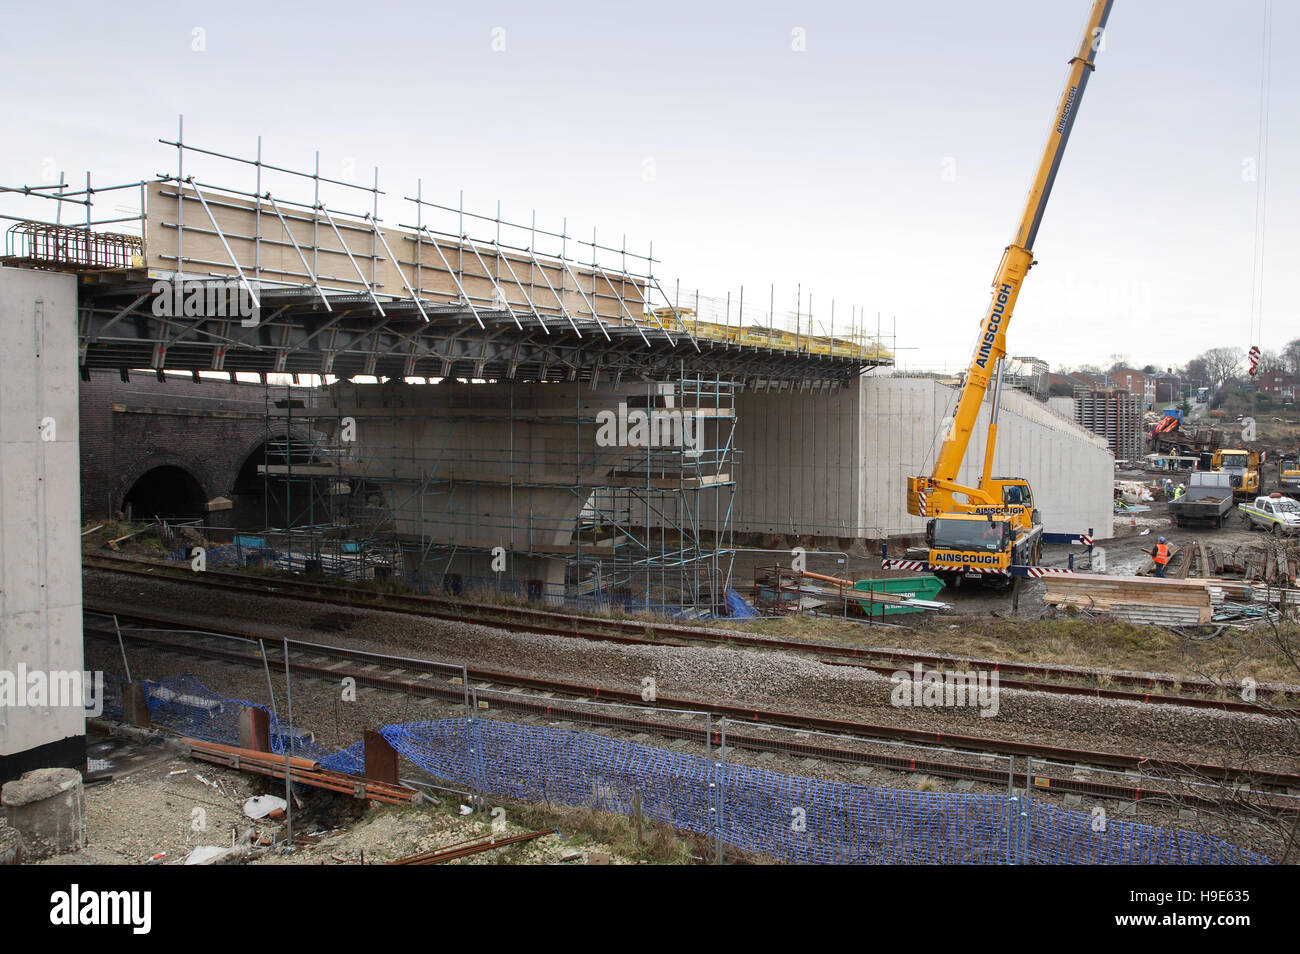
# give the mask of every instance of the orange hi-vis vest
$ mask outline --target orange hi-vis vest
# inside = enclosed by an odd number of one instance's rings
[[[1158,565],[1166,565],[1169,560],[1169,548],[1167,544],[1160,543],[1156,545],[1154,560]]]

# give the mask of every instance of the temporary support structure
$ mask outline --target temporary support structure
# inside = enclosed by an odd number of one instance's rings
[[[717,377],[637,384],[595,392],[577,385],[347,383],[314,392],[312,401],[273,397],[285,389],[268,388],[266,461],[260,465],[270,513],[285,518],[264,540],[288,566],[367,577],[395,574],[420,588],[489,589],[523,598],[669,612],[721,609],[731,572],[735,454],[733,385]]]
[[[1106,439],[1117,459],[1137,460],[1145,454],[1145,438],[1141,397],[1122,389],[1095,389],[1075,388],[1075,422]]]

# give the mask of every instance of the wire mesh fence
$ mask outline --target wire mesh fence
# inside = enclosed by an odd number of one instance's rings
[[[1013,789],[1014,762],[935,749],[931,758],[982,758],[992,777],[1005,766],[1006,794],[900,790],[785,774],[727,760],[727,725],[702,712],[682,712],[589,702],[565,707],[563,724],[530,724],[503,719],[514,693],[496,691],[474,696],[466,715],[384,725],[378,731],[400,756],[438,782],[488,796],[585,807],[630,816],[637,814],[707,839],[720,857],[723,846],[795,864],[1268,864],[1268,858],[1209,835],[1115,819],[1099,827],[1093,815],[1034,799],[1029,791]],[[185,736],[238,746],[240,708],[260,707],[270,713],[272,750],[316,759],[327,769],[357,775],[365,770],[361,741],[338,749],[319,744],[310,730],[282,723],[268,706],[216,693],[188,674],[143,683],[153,725]],[[674,750],[571,727],[573,722],[618,730],[633,711],[680,717],[682,737],[700,736],[706,754]],[[108,677],[103,710],[107,718],[122,718],[120,681]],[[890,743],[863,742],[861,761],[889,765]],[[791,753],[817,734],[763,725],[768,736],[787,734]],[[516,694],[534,707],[538,697]]]

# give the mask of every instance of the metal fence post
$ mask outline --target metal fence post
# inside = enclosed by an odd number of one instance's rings
[[[285,743],[285,790],[287,833],[287,847],[291,852],[293,843],[293,800],[290,762],[292,753],[294,735],[290,667],[289,644],[286,636],[283,642],[283,651],[285,667],[286,693],[286,701],[288,712],[288,737]]]
[[[481,810],[483,800],[479,783],[478,758],[478,724],[477,713],[478,709],[476,688],[469,688],[471,708],[468,717],[469,736],[468,740],[467,777],[466,781],[471,791],[471,803],[474,808]]]
[[[258,643],[260,652],[263,660],[265,673],[267,680],[272,714],[278,719],[278,711],[265,645],[264,640],[259,638]]]
[[[1014,779],[1016,755],[1009,755],[1008,761],[1007,800],[1006,818],[1007,822],[1007,855],[1006,860],[1008,864],[1016,864],[1018,853],[1017,846],[1019,838],[1018,807],[1018,799],[1015,793]]]
[[[715,864],[721,864],[723,855],[723,828],[725,816],[726,774],[726,725],[727,721],[725,715],[720,720],[720,732],[719,761],[714,763],[715,773],[717,780],[717,813],[715,817]]]
[[[1023,800],[1021,804],[1021,851],[1020,864],[1029,864],[1029,851],[1031,842],[1032,810],[1032,796],[1031,791],[1033,783],[1032,774],[1032,757],[1026,755],[1026,786]]]
[[[133,682],[131,672],[124,645],[124,642],[119,623],[118,616],[114,613],[113,620],[115,629],[124,666],[126,678],[128,683]]]

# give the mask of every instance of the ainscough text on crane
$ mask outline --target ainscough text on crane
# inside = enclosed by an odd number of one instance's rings
[[[985,331],[977,355],[976,365],[982,369],[986,369],[989,361],[992,347],[996,340],[998,331],[1003,318],[1006,306],[1013,288],[1010,284],[1004,283],[999,287],[995,302],[989,314]]]

